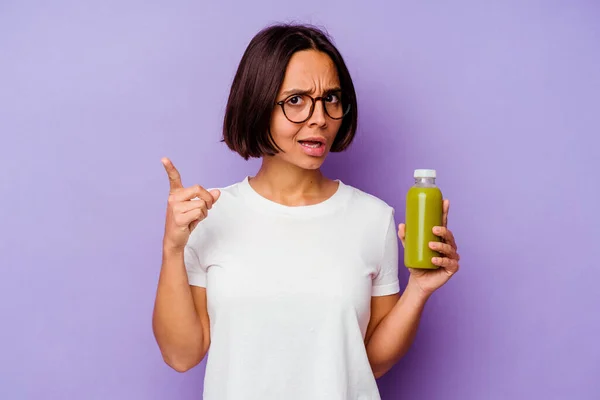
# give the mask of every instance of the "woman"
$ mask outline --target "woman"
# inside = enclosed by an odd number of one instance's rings
[[[393,209],[379,199],[322,174],[320,168],[329,152],[343,151],[352,143],[357,121],[357,104],[352,79],[339,52],[322,32],[309,26],[280,25],[267,28],[254,36],[241,61],[231,89],[224,120],[224,143],[245,158],[262,157],[262,166],[255,176],[219,190],[206,190],[198,185],[184,188],[178,172],[169,159],[162,159],[170,181],[170,189],[163,246],[163,259],[153,319],[154,332],[165,362],[177,371],[186,371],[199,363],[209,351],[203,399],[317,400],[380,399],[376,382],[406,352],[414,338],[423,307],[429,296],[458,270],[458,256],[452,233],[443,226],[434,231],[445,240],[430,245],[445,256],[433,261],[442,268],[432,271],[411,270],[408,285],[399,296],[397,233],[403,243],[404,225],[395,226]],[[444,201],[444,222],[447,218],[448,200]]]

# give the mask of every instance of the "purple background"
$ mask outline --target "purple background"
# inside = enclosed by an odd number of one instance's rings
[[[159,269],[167,180],[159,157],[170,156],[182,173],[185,185],[225,186],[257,171],[257,161],[246,163],[219,143],[221,121],[229,85],[246,44],[268,22],[297,20],[326,26],[346,59],[355,80],[360,104],[360,129],[352,150],[329,158],[325,172],[380,197],[396,207],[398,223],[403,220],[404,197],[414,168],[437,168],[444,195],[452,200],[450,222],[462,254],[462,271],[428,303],[416,343],[406,357],[379,382],[384,399],[600,399],[599,225],[600,109],[600,3],[592,1],[511,1],[397,2],[393,5],[308,0],[297,2],[257,0],[250,2],[137,1],[1,1],[0,5],[0,122],[2,166],[0,170],[0,267],[0,399],[200,399],[204,366],[181,375],[169,369],[162,361],[151,331],[151,314]]]

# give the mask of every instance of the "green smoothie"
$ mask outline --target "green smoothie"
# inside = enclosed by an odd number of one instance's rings
[[[440,242],[441,238],[435,235],[431,229],[435,226],[442,226],[442,209],[443,199],[441,191],[435,184],[436,170],[414,170],[415,184],[409,189],[406,199],[406,220],[404,261],[406,267],[420,269],[435,269],[440,268],[431,262],[432,257],[442,257],[439,253],[430,249],[429,242],[434,241]]]

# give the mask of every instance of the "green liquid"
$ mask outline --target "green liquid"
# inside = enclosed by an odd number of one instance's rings
[[[439,253],[430,249],[429,242],[434,241],[441,242],[441,238],[435,235],[431,229],[435,226],[442,226],[442,207],[443,201],[442,194],[439,188],[435,187],[425,187],[416,185],[410,188],[407,194],[406,203],[406,216],[405,245],[404,260],[406,267],[410,268],[425,269],[435,269],[440,268],[431,262],[432,257],[442,257]]]

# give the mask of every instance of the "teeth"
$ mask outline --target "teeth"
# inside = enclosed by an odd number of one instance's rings
[[[317,148],[321,146],[321,143],[319,142],[301,142],[301,146],[302,145],[306,147],[313,148]]]

